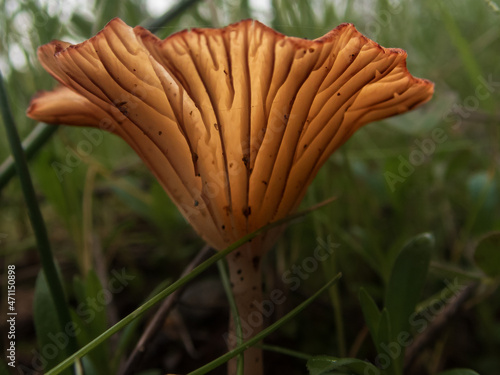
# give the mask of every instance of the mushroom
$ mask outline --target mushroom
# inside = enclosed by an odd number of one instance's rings
[[[406,53],[399,49],[386,49],[359,33],[352,24],[342,24],[322,37],[314,40],[287,37],[256,21],[247,20],[219,29],[194,29],[182,31],[161,40],[142,27],[131,28],[119,19],[113,19],[97,35],[76,46],[56,40],[39,48],[38,56],[43,67],[62,84],[52,91],[40,93],[33,98],[26,114],[33,119],[47,123],[89,126],[111,131],[124,139],[138,154],[156,177],[180,211],[204,240],[218,251],[247,234],[296,210],[311,182],[328,157],[358,129],[367,123],[405,112],[429,100],[433,93],[433,83],[413,77],[406,68]],[[274,242],[279,229],[257,237],[228,256],[231,280],[240,317],[254,328],[251,336],[262,329],[262,317],[258,318],[258,304],[262,299],[260,265],[261,258]],[[251,348],[245,352],[245,374],[262,374],[261,349]]]

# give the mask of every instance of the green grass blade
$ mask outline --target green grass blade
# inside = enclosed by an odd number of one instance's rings
[[[236,331],[237,346],[243,345],[243,336],[241,323],[235,299],[230,285],[230,281],[227,272],[224,260],[219,260],[217,264],[223,287],[229,302],[230,310],[233,318]],[[244,371],[244,354],[239,354],[237,361],[237,375],[243,375]]]
[[[266,344],[262,344],[260,345],[256,345],[266,351],[271,351],[277,353],[283,354],[288,356],[300,359],[307,361],[314,357],[313,355],[308,354],[290,349],[279,346],[272,345]]]
[[[494,13],[498,16],[500,16],[500,9],[499,7],[494,1],[490,0],[485,0],[485,2]]]
[[[340,279],[341,275],[340,272],[314,294],[279,320],[263,330],[243,344],[225,354],[211,362],[188,374],[189,375],[202,375],[218,367],[257,343],[292,319],[314,301],[322,293],[335,284]]]
[[[415,311],[415,307],[419,300],[424,284],[430,262],[431,253],[434,243],[434,237],[428,233],[424,233],[413,238],[403,247],[394,264],[386,293],[386,306],[391,318],[391,324],[394,333],[408,330],[409,324],[408,320],[411,314]]]
[[[374,342],[377,343],[378,340],[377,335],[377,330],[380,323],[381,316],[381,312],[376,304],[373,299],[364,288],[360,288],[358,295],[364,318],[371,335]]]
[[[493,278],[496,277],[500,277],[500,231],[489,233],[481,238],[478,242],[475,249],[474,255],[474,259],[477,266],[487,275]]]
[[[297,219],[332,202],[335,198],[331,198],[316,205],[298,213],[294,214],[263,227],[254,232],[243,237],[225,249],[220,251],[204,262],[195,268],[187,275],[179,279],[146,302],[124,318],[97,337],[95,339],[59,364],[50,371],[45,375],[54,375],[58,374],[76,361],[84,356],[96,347],[126,326],[137,318],[141,316],[154,305],[190,281],[203,272],[212,265],[232,252],[248,241],[262,233],[279,226]]]
[[[317,356],[310,359],[307,364],[307,367],[309,371],[309,375],[320,375],[339,374],[362,375],[371,373],[372,374],[380,374],[379,369],[369,362],[354,358],[340,358],[324,356]]]
[[[476,88],[478,84],[478,78],[483,76],[481,68],[476,58],[476,54],[471,50],[471,44],[464,36],[459,26],[445,4],[440,2],[436,2],[440,5],[440,11],[444,25],[450,37],[451,41],[457,50],[467,74],[468,79],[472,87]],[[491,111],[495,106],[493,99],[489,96],[485,101],[487,108]]]
[[[391,335],[385,343],[386,344],[398,342],[400,334],[408,335],[410,325],[409,321],[410,317],[414,312],[423,289],[430,262],[431,254],[434,244],[434,237],[428,233],[424,233],[413,238],[404,246],[394,263],[386,293],[386,308],[390,318]],[[402,370],[404,355],[401,355],[393,361],[397,374],[401,374]],[[401,349],[404,354],[404,347]],[[379,337],[380,342],[383,340]]]
[[[35,129],[28,135],[22,143],[25,155],[28,160],[35,155],[38,150],[46,143],[57,130],[58,126],[39,123]],[[16,173],[16,169],[14,160],[12,157],[8,157],[0,166],[0,190],[2,190]]]
[[[7,136],[20,180],[23,193],[36,240],[41,262],[50,291],[55,305],[57,314],[61,327],[64,327],[72,321],[69,309],[67,305],[62,284],[58,276],[51,249],[46,228],[36,197],[28,167],[21,143],[8,102],[7,95],[2,74],[0,72],[0,108],[6,130]],[[77,348],[75,337],[69,336],[68,347],[68,352],[74,352]]]
[[[48,141],[57,130],[59,126],[39,123],[37,127],[33,130],[23,142],[26,156],[28,160],[35,155],[38,150]],[[154,31],[171,22],[185,11],[201,0],[187,0],[179,3],[160,17],[146,23],[145,28]],[[10,180],[15,174],[15,164],[13,158],[7,158],[0,166],[0,191],[4,188]]]
[[[187,0],[178,2],[169,10],[162,16],[155,19],[146,24],[145,27],[153,32],[165,25],[171,22],[187,10],[192,6],[199,2],[201,0]]]
[[[470,369],[452,369],[454,370],[450,370],[439,373],[438,375],[480,375],[477,372]]]
[[[65,332],[65,327],[60,325],[56,311],[56,307],[46,280],[45,274],[42,269],[38,274],[35,284],[35,288],[33,302],[33,320],[39,349],[44,348],[55,343],[61,349],[56,352],[55,356],[44,356],[46,363],[45,367],[49,369],[55,366],[67,356],[71,354],[67,349],[66,345],[69,336]],[[64,374],[70,375],[71,371],[68,369]]]

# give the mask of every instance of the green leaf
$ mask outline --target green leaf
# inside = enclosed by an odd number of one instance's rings
[[[422,291],[429,266],[431,253],[435,239],[428,232],[415,237],[404,246],[394,263],[386,293],[386,307],[389,313],[391,320],[391,327],[393,334],[397,336],[401,332],[409,330],[409,318],[414,311]]]
[[[481,268],[484,273],[491,277],[495,277],[500,276],[500,232],[495,232],[487,235],[480,239],[476,247],[474,257],[476,263],[479,268]]]
[[[440,373],[437,375],[480,375],[477,372],[470,369],[451,369],[453,370],[448,370]]]
[[[111,291],[103,288],[99,279],[94,270],[90,270],[87,275],[85,281],[85,292],[87,299],[82,303],[85,303],[87,308],[92,309],[93,313],[93,319],[90,321],[91,335],[95,337],[107,329],[107,323],[106,306],[109,302],[108,298],[111,298]]]
[[[384,308],[381,313],[380,321],[378,326],[376,335],[378,340],[376,341],[376,345],[378,353],[382,353],[381,344],[386,344],[390,342],[392,338],[392,331],[390,315],[387,309],[388,308]]]
[[[33,307],[34,305],[34,321],[36,333],[38,341],[38,353],[40,356],[40,361],[46,370],[51,369],[71,353],[67,350],[69,340],[67,334],[61,326],[58,320],[55,306],[43,270],[38,275],[35,286]],[[63,374],[71,375],[71,370],[66,370]]]
[[[373,341],[377,343],[377,331],[380,321],[381,317],[381,313],[378,307],[372,298],[364,288],[360,288],[358,295],[362,310],[364,318],[372,337]]]
[[[307,363],[307,368],[309,372],[309,375],[325,375],[331,373],[331,370],[335,370],[335,362],[338,358],[323,356],[320,356],[309,359]]]
[[[379,342],[381,346],[386,345],[384,351],[391,355],[392,360],[387,373],[401,374],[403,365],[405,345],[400,344],[401,339],[406,342],[410,333],[410,316],[414,312],[422,291],[430,262],[431,252],[434,243],[434,239],[432,235],[428,233],[424,233],[415,237],[404,246],[394,263],[387,288],[386,297],[386,307],[388,315],[390,318],[390,330],[389,335],[385,338],[379,336]]]
[[[360,375],[365,375],[370,369],[372,374],[379,374],[380,370],[370,363],[359,359],[351,358],[346,358],[340,359],[335,357],[323,356],[318,356],[310,359],[307,363],[307,367],[309,371],[309,375],[324,375],[331,374],[340,372],[341,373]]]
[[[81,344],[85,345],[105,331],[107,328],[107,320],[106,307],[111,291],[103,289],[101,283],[94,270],[90,270],[83,282],[80,278],[75,278],[74,285],[75,295],[78,301],[76,312],[82,332],[79,337],[82,342]],[[89,363],[84,363],[85,367],[90,367],[94,369],[93,373],[104,375],[110,373],[110,361],[107,343],[104,342],[88,355]]]

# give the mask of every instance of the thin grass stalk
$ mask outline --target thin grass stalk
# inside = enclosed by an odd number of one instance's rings
[[[58,127],[57,125],[48,125],[40,122],[35,128],[24,140],[22,144],[24,150],[25,156],[27,160],[31,159],[39,150],[52,136],[57,131]],[[11,178],[15,176],[16,172],[16,168],[14,160],[10,155],[0,166],[0,191],[7,185]]]
[[[181,15],[186,11],[192,6],[201,1],[199,0],[187,0],[178,2],[173,6],[163,15],[147,23],[144,27],[153,32],[172,21]]]
[[[68,324],[72,322],[70,312],[66,300],[63,287],[57,271],[52,253],[46,228],[35,193],[25,156],[12,114],[8,102],[6,89],[4,83],[2,74],[0,72],[0,108],[12,154],[21,184],[21,188],[24,195],[29,216],[36,240],[42,266],[56,310],[58,320],[62,329]],[[72,353],[76,351],[78,347],[75,337],[68,335],[68,343],[67,352]]]
[[[183,286],[203,272],[212,265],[255,237],[269,230],[283,225],[301,217],[334,201],[337,198],[331,198],[310,208],[277,221],[259,229],[254,232],[243,237],[225,249],[218,252],[207,260],[195,268],[187,275],[179,279],[139,307],[93,340],[75,353],[68,357],[52,369],[45,375],[55,375],[60,373],[65,369],[69,367],[72,363],[77,361],[106,340],[146,312],[153,306]]]
[[[232,290],[224,261],[221,260],[217,262],[217,265],[221,279],[222,284],[227,297],[230,308],[231,314],[235,328],[236,332],[237,346],[243,345],[243,335],[241,323],[235,299]],[[244,355],[240,354],[237,358],[236,373],[238,375],[244,375]]]
[[[339,273],[314,294],[279,320],[263,330],[247,341],[243,344],[223,355],[211,362],[188,374],[189,375],[201,375],[213,370],[256,344],[285,324],[296,316],[316,299],[325,291],[335,284],[341,278],[341,273]]]
[[[39,149],[43,147],[48,140],[55,134],[58,128],[58,125],[50,125],[42,123],[39,123],[35,129],[29,134],[23,142],[25,153],[28,160],[36,154]],[[156,31],[163,26],[171,22],[185,11],[201,0],[186,0],[175,5],[163,15],[145,24],[144,27],[152,32]],[[4,188],[15,174],[16,170],[14,160],[11,158],[7,158],[0,166],[0,191]]]

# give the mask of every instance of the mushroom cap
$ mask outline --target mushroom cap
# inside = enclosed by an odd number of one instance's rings
[[[194,29],[178,32],[162,40],[141,27],[131,28],[119,19],[113,19],[95,36],[77,46],[56,40],[39,48],[38,56],[43,67],[62,84],[53,91],[39,93],[32,100],[26,115],[36,120],[51,123],[94,127],[114,132],[130,144],[158,179],[180,211],[206,241],[217,249],[221,249],[245,235],[296,210],[313,178],[329,156],[358,129],[367,123],[406,112],[429,100],[433,93],[433,83],[413,77],[406,68],[406,52],[400,49],[386,49],[359,33],[352,24],[342,24],[322,37],[314,40],[287,37],[256,21],[245,20],[220,29]]]

